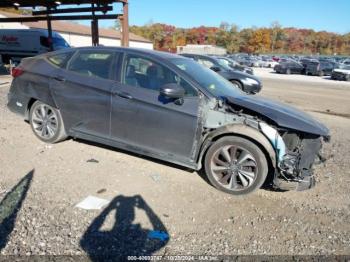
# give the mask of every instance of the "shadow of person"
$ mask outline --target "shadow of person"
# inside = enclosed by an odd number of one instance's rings
[[[33,177],[34,171],[33,169],[24,177],[18,182],[16,186],[14,186],[10,192],[6,194],[6,195],[0,203],[0,251],[6,246],[9,236],[14,228],[14,227],[18,212],[21,208],[23,202],[25,198]]]
[[[126,260],[126,256],[141,256],[150,255],[166,245],[169,240],[165,226],[140,195],[129,197],[121,195],[114,198],[111,202],[91,224],[84,234],[79,244],[89,256],[92,261],[113,261],[117,259],[121,259]],[[133,224],[135,217],[135,208],[144,211],[152,225],[152,230],[142,228],[140,224]],[[112,229],[104,232],[101,228],[111,211],[115,211],[115,221]],[[150,238],[150,235],[158,235],[159,238]]]

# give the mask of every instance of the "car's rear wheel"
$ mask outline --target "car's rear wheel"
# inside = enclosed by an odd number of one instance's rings
[[[40,101],[36,101],[32,106],[30,110],[29,117],[29,121],[33,131],[36,136],[42,141],[49,143],[55,143],[65,139],[67,136],[65,131],[64,126],[60,112],[55,108]]]
[[[261,149],[254,143],[244,138],[231,136],[218,139],[209,149],[205,157],[205,161],[204,165],[206,174],[211,184],[221,191],[235,195],[242,195],[250,193],[261,187],[267,177],[268,169],[268,164],[265,156]]]
[[[240,89],[243,90],[243,86],[242,83],[236,80],[230,80],[231,83]]]

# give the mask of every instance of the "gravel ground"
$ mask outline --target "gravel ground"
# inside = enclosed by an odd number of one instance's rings
[[[332,140],[323,150],[330,161],[316,168],[317,185],[314,189],[302,192],[276,192],[261,190],[244,197],[234,197],[220,192],[210,186],[195,172],[139,156],[81,141],[70,140],[54,145],[46,145],[34,137],[29,126],[19,117],[8,111],[5,105],[9,85],[0,85],[0,253],[4,255],[88,255],[93,260],[98,260],[94,255],[138,254],[207,255],[267,254],[272,255],[350,255],[350,199],[349,195],[350,181],[349,143],[350,139],[350,87],[348,83],[334,83],[328,80],[321,84],[311,82],[304,76],[279,76],[284,79],[275,79],[269,75],[268,71],[259,69],[255,72],[262,77],[264,84],[262,95],[274,98],[304,109],[331,128]],[[113,201],[105,209],[88,211],[79,209],[74,206],[89,195]],[[167,232],[169,239],[163,241],[150,239],[147,234],[154,229]],[[1,77],[0,82],[7,80]]]

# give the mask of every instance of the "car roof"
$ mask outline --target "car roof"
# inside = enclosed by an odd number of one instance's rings
[[[153,50],[140,48],[124,47],[120,47],[102,46],[98,46],[96,47],[83,47],[69,48],[61,50],[59,51],[65,52],[69,51],[86,50],[110,50],[124,52],[135,52],[141,54],[150,55],[156,57],[165,59],[176,58],[184,58],[176,54]]]
[[[216,57],[214,56],[209,55],[197,54],[183,53],[180,55],[187,56],[195,56],[199,57],[206,58],[214,59]]]

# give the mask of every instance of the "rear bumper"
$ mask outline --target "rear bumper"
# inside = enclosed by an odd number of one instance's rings
[[[25,117],[26,115],[29,100],[28,97],[21,95],[17,92],[13,92],[13,88],[11,87],[10,91],[7,96],[8,100],[7,105],[8,109],[12,112],[22,116]]]

